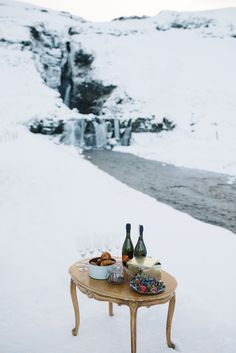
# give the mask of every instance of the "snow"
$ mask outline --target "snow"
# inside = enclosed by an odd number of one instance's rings
[[[132,190],[99,170],[81,157],[75,149],[56,145],[41,137],[35,136],[19,128],[17,139],[1,144],[0,165],[1,262],[0,272],[1,288],[0,296],[1,308],[1,330],[0,351],[5,352],[76,352],[80,348],[85,353],[96,349],[97,352],[108,352],[117,344],[123,352],[129,352],[129,337],[128,309],[115,307],[115,318],[108,318],[106,304],[96,302],[79,295],[81,310],[81,330],[77,339],[70,334],[74,319],[69,293],[69,276],[66,269],[78,259],[78,242],[82,242],[85,237],[97,235],[104,243],[107,236],[118,239],[121,245],[124,239],[124,225],[129,220],[132,224],[132,238],[136,242],[138,223],[145,225],[145,241],[150,254],[160,258],[164,268],[175,276],[178,281],[176,312],[173,323],[173,338],[181,352],[235,352],[236,320],[234,308],[235,278],[235,254],[236,248],[235,237],[232,233],[221,228],[205,224],[162,204],[147,196]],[[140,311],[138,317],[138,343],[139,351],[155,352],[157,348],[162,352],[168,352],[165,342],[165,320],[167,307],[163,306]],[[107,339],[106,331],[110,325],[110,319],[113,326],[112,334]]]
[[[187,167],[204,169],[236,175],[236,118],[235,83],[236,79],[235,58],[235,43],[233,38],[227,38],[223,40],[218,38],[206,38],[198,37],[195,32],[187,31],[180,34],[177,30],[158,33],[153,31],[146,36],[139,34],[135,36],[118,37],[115,44],[114,39],[104,36],[100,38],[84,34],[87,49],[96,48],[96,61],[98,77],[108,80],[113,78],[112,82],[125,90],[135,100],[134,107],[139,110],[131,114],[129,110],[123,112],[125,117],[140,116],[145,117],[154,115],[157,121],[161,121],[165,117],[177,124],[177,129],[173,133],[150,137],[145,135],[135,136],[133,146],[124,149],[119,147],[120,151],[135,153],[146,158],[152,158]],[[109,48],[109,53],[102,48]]]
[[[171,12],[164,12],[156,17],[139,21],[133,20],[100,25],[103,35],[98,35],[91,29],[83,32],[73,37],[75,41],[80,40],[86,50],[95,54],[94,70],[98,78],[118,86],[120,95],[122,90],[132,97],[134,103],[123,107],[123,111],[120,115],[127,118],[148,117],[154,116],[159,123],[165,117],[177,124],[177,130],[171,133],[155,136],[145,135],[135,136],[133,145],[128,148],[117,147],[121,151],[134,153],[145,158],[149,158],[187,167],[203,169],[236,175],[236,104],[235,97],[236,93],[235,84],[236,79],[235,58],[235,38],[230,36],[236,31],[234,26],[236,14],[236,9],[232,9],[213,11],[193,14],[189,13],[178,14]],[[177,16],[183,21],[194,22],[194,18],[212,19],[213,24],[207,28],[193,30],[173,29],[166,31],[157,31],[155,27],[161,21],[167,23],[172,21]],[[107,113],[111,112],[113,116],[119,108],[114,103],[117,92],[113,95],[107,103]],[[114,36],[110,33],[117,33],[118,28],[123,35]]]
[[[44,85],[42,80],[36,70],[31,52],[25,51],[21,51],[17,48],[0,47],[0,56],[1,76],[3,84],[0,87],[0,142],[17,137],[17,125],[25,123],[33,118],[45,119],[46,118],[69,119],[77,116],[77,113],[68,109],[63,103],[57,91],[51,89]]]
[[[185,166],[189,168],[192,168],[211,171],[236,176],[236,162],[235,158],[236,154],[236,144],[233,139],[231,140],[226,139],[222,141],[221,138],[217,139],[217,131],[212,137],[212,139],[206,139],[202,138],[200,141],[189,134],[183,134],[178,128],[174,131],[168,132],[163,132],[159,134],[145,133],[137,133],[133,134],[131,146],[115,146],[116,151],[132,153],[140,157],[152,160],[162,161],[164,163],[174,164],[177,166]],[[234,179],[232,179],[232,184],[234,183]]]
[[[204,169],[232,175],[236,175],[236,132],[236,90],[235,86],[236,76],[235,62],[236,8],[232,8],[199,12],[185,12],[163,11],[159,15],[141,20],[129,20],[98,23],[87,22],[81,18],[66,13],[49,10],[45,11],[35,6],[18,2],[1,0],[0,38],[4,39],[2,46],[9,50],[17,50],[23,41],[30,41],[29,27],[43,24],[46,30],[57,35],[64,44],[68,40],[89,53],[93,53],[95,59],[92,65],[91,77],[102,81],[106,84],[118,86],[106,103],[104,109],[106,116],[124,118],[153,117],[160,123],[165,116],[177,125],[176,132],[149,137],[141,135],[134,137],[134,145],[124,150],[141,156],[187,167]],[[26,67],[31,55],[26,48],[20,56]],[[62,104],[54,116],[68,116]],[[172,28],[173,24],[187,25],[193,29]],[[10,74],[15,75],[14,68],[11,73],[7,71],[3,76],[6,83]],[[69,27],[79,34],[68,37]],[[123,97],[123,104],[118,106],[116,97]],[[32,74],[34,63],[30,61],[29,79]],[[4,52],[0,62],[7,61]],[[44,89],[45,94],[57,94]],[[58,47],[56,56],[61,54]],[[16,44],[8,45],[6,41]],[[41,80],[35,75],[35,80]],[[13,87],[12,94],[16,94]],[[32,115],[30,109],[28,115]]]
[[[234,300],[236,288],[235,279],[235,256],[236,250],[235,235],[225,229],[200,222],[120,183],[85,160],[77,149],[56,144],[42,136],[31,134],[23,125],[30,117],[71,117],[74,113],[64,106],[56,91],[45,86],[35,68],[32,54],[26,50],[19,50],[19,45],[9,46],[4,44],[0,51],[0,76],[2,80],[0,91],[0,281],[0,353],[39,353],[110,352],[115,350],[130,353],[129,320],[128,308],[115,306],[115,316],[109,319],[107,305],[90,299],[79,293],[81,325],[78,337],[72,337],[71,330],[75,321],[69,291],[68,267],[79,259],[79,246],[88,238],[97,238],[104,243],[109,239],[114,243],[112,252],[117,252],[114,246],[124,242],[124,227],[126,222],[132,222],[132,240],[137,241],[138,223],[145,226],[145,242],[150,255],[160,258],[164,269],[172,274],[178,281],[176,309],[173,322],[173,339],[179,351],[186,353],[234,353],[236,342],[236,320]],[[167,305],[138,310],[138,352],[169,352],[165,340],[165,325]],[[156,140],[162,139],[164,144],[173,145],[183,135],[177,131],[156,136]],[[13,7],[19,15],[21,6],[9,1],[9,16],[13,15]],[[232,105],[229,111],[233,116],[235,103],[226,94],[221,100],[229,99]],[[144,143],[142,149],[145,153],[145,136],[137,143]],[[203,141],[196,136],[196,145]],[[233,125],[228,126],[226,134],[231,131]],[[221,131],[217,143],[221,143]],[[230,163],[230,158],[221,163]],[[233,141],[229,136],[229,147]],[[235,182],[232,176],[228,182]],[[219,148],[225,151],[225,145]],[[7,8],[6,2],[0,1]],[[31,21],[31,14],[26,20]],[[124,46],[132,42],[128,40]]]

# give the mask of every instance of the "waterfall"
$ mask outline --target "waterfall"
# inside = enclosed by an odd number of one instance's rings
[[[74,130],[74,136],[75,140],[74,144],[78,146],[83,147],[85,144],[84,138],[84,134],[85,124],[84,119],[80,119],[80,120],[75,121]]]
[[[105,121],[100,121],[99,123],[96,121],[94,121],[95,133],[96,148],[100,148],[104,147],[107,143],[107,134],[106,125]]]
[[[126,128],[122,135],[120,131],[119,121],[114,121],[113,130],[109,131],[108,123],[105,119],[101,119],[94,117],[90,120],[82,118],[83,119],[74,119],[68,120],[65,124],[63,133],[59,141],[68,145],[73,145],[78,146],[82,148],[95,148],[99,149],[109,145],[109,134],[114,133],[115,138],[120,141],[122,145],[129,145],[130,141],[131,133],[131,125]]]
[[[121,145],[125,146],[129,146],[130,144],[130,142],[132,130],[131,120],[129,120],[128,125],[125,129],[125,130],[121,137]]]
[[[67,145],[73,145],[82,147],[85,145],[84,136],[85,123],[84,119],[81,119],[77,120],[68,120],[65,126],[65,128],[62,136],[60,140],[63,143]]]
[[[120,139],[120,131],[119,120],[116,118],[114,118],[114,135],[116,140],[119,141]]]
[[[71,144],[75,145],[75,140],[76,142],[75,135],[75,121],[73,120],[68,120],[65,126],[64,132],[61,138],[61,142],[62,142],[67,145],[71,145]]]
[[[71,84],[68,84],[68,85],[65,92],[64,101],[63,99],[64,104],[68,106],[69,108],[70,106],[70,98],[71,88]]]

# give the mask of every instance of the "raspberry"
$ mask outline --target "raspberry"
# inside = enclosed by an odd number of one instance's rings
[[[140,291],[143,293],[145,293],[147,289],[147,287],[143,285],[140,286]]]

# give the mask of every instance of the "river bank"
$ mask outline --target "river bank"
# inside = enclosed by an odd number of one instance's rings
[[[223,227],[236,233],[236,181],[230,182],[229,176],[224,174],[215,173],[201,170],[178,167],[161,162],[144,159],[128,153],[123,153],[111,151],[94,151],[91,150],[84,153],[85,157],[92,163],[101,169],[127,185],[152,197],[159,201],[167,204],[178,210],[184,212],[201,221]]]

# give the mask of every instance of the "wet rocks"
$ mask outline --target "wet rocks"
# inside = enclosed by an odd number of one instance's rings
[[[165,117],[159,122],[153,117],[149,118],[149,117],[144,118],[142,117],[138,118],[132,122],[132,132],[137,132],[135,133],[144,132],[153,132],[157,133],[163,131],[170,131],[174,129],[176,125]]]
[[[78,109],[80,113],[84,114],[88,114],[92,113],[98,115],[100,115],[101,110],[103,105],[107,98],[112,92],[116,86],[112,85],[105,85],[100,81],[92,80],[84,81],[76,85],[74,85],[71,100],[71,107]]]
[[[44,24],[40,24],[37,26],[32,26],[28,29],[30,29],[32,44],[32,50],[34,55],[36,66],[42,77],[47,85],[51,88],[57,89],[61,83],[61,74],[62,68],[66,61],[67,56],[66,43],[62,42],[59,36],[59,33],[50,31],[45,28]]]
[[[27,125],[29,129],[32,133],[38,133],[46,135],[55,135],[60,134],[63,132],[65,123],[61,120],[52,119],[52,118],[39,119],[35,118],[37,119],[32,119]]]

